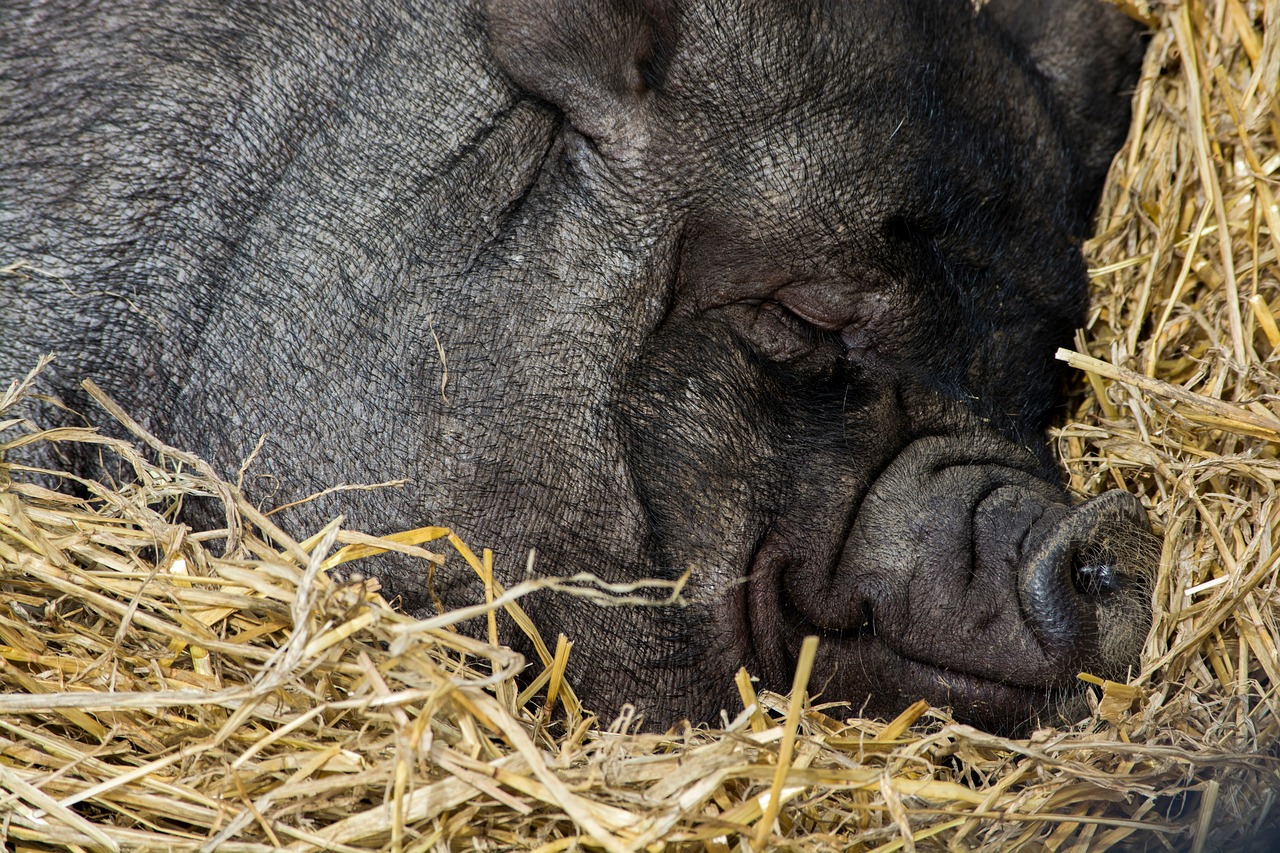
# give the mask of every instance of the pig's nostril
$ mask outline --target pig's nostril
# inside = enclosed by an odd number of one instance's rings
[[[1103,598],[1120,591],[1120,584],[1116,568],[1108,563],[1096,561],[1085,561],[1072,567],[1072,581],[1077,591],[1086,596],[1098,598]]]
[[[1136,499],[1126,493],[1109,492],[1049,518],[1045,528],[1031,535],[1031,544],[1020,571],[1019,595],[1027,621],[1048,652],[1064,661],[1063,667],[1075,666],[1080,657],[1101,656],[1103,638],[1125,634],[1110,621],[1143,596],[1151,563],[1153,538],[1146,517]],[[1127,661],[1136,655],[1136,648],[1129,646]]]

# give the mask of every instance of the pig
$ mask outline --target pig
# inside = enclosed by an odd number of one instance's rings
[[[29,264],[0,291],[0,368],[17,376],[48,351],[58,356],[40,378],[44,423],[77,423],[92,407],[79,383],[89,376],[161,439],[204,455],[265,509],[338,485],[407,480],[402,487],[336,492],[279,513],[285,528],[304,535],[341,513],[350,527],[381,534],[438,522],[495,551],[500,581],[546,576],[591,572],[603,581],[685,580],[678,599],[614,608],[550,589],[525,601],[540,631],[575,641],[568,674],[587,705],[608,716],[631,702],[654,728],[740,709],[733,675],[743,666],[767,689],[789,688],[803,637],[820,637],[810,693],[867,715],[890,715],[921,697],[964,721],[1002,731],[1071,718],[1085,707],[1077,672],[1121,680],[1134,669],[1149,623],[1154,534],[1137,499],[1115,491],[1079,503],[1066,492],[1045,441],[1063,380],[1052,356],[1082,322],[1088,293],[1081,249],[1110,159],[1122,142],[1142,44],[1133,24],[1095,0],[997,0],[976,11],[967,0],[354,0],[225,4],[194,0],[11,1],[0,13],[0,261]],[[414,615],[483,599],[470,569],[427,574],[420,564],[392,557],[370,565],[389,599]],[[66,446],[54,462],[88,474],[99,460]],[[219,515],[192,500],[189,523],[216,528]],[[504,622],[503,639],[528,655],[529,641]]]

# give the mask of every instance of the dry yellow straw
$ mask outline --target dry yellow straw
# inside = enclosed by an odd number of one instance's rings
[[[818,639],[815,635],[804,638],[798,659],[784,729],[784,736],[779,752],[778,763],[764,812],[757,827],[753,842],[754,849],[763,851],[780,807],[783,786],[790,767],[806,691],[818,645]]]

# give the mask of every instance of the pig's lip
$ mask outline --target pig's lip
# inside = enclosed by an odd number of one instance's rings
[[[812,692],[820,687],[818,680],[825,677],[833,688],[841,683],[840,671],[848,667],[866,672],[875,669],[892,670],[894,682],[875,679],[887,685],[893,682],[899,694],[914,693],[907,701],[923,697],[935,705],[951,705],[957,707],[975,702],[994,703],[1005,708],[1026,708],[1029,715],[1033,708],[1045,704],[1050,696],[1062,693],[1067,685],[1049,684],[1022,684],[994,679],[987,676],[915,658],[896,649],[890,642],[873,634],[855,635],[823,628],[806,620],[783,642],[787,652],[785,665],[789,672],[794,667],[804,635],[816,635],[821,639]],[[858,699],[855,689],[827,691],[826,699],[836,701],[847,697]]]
[[[1016,729],[1047,714],[1069,713],[1084,694],[1076,685],[1021,685],[939,665],[902,654],[880,638],[873,636],[850,637],[823,631],[817,625],[802,625],[784,644],[788,653],[784,665],[788,682],[777,686],[780,691],[788,690],[803,635],[816,634],[821,638],[808,692],[828,702],[849,702],[852,711],[888,718],[920,698],[937,708],[949,708],[959,721],[1000,730]]]

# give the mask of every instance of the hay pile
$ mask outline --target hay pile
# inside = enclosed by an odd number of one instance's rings
[[[1083,496],[1116,486],[1139,493],[1166,537],[1156,592],[1157,615],[1140,674],[1129,685],[1101,684],[1096,714],[1073,729],[1039,731],[1027,741],[995,738],[919,705],[890,723],[844,719],[845,710],[754,692],[740,679],[745,710],[723,730],[637,736],[626,721],[596,721],[561,678],[569,646],[541,647],[533,685],[516,687],[517,655],[458,634],[452,627],[486,606],[418,623],[386,606],[372,581],[333,582],[325,571],[384,547],[409,552],[429,567],[460,560],[488,579],[494,605],[520,619],[519,599],[534,583],[505,591],[492,582],[492,562],[440,528],[379,541],[332,524],[304,542],[294,542],[199,461],[152,441],[147,453],[83,430],[40,431],[12,417],[21,387],[0,399],[4,451],[29,441],[92,442],[136,472],[136,482],[115,488],[81,482],[82,500],[23,483],[0,466],[0,844],[11,850],[264,850],[641,849],[966,850],[1238,849],[1280,813],[1280,592],[1277,581],[1280,306],[1280,100],[1280,3],[1222,0],[1158,8],[1129,144],[1116,163],[1090,253],[1097,306],[1069,361],[1086,370],[1070,421],[1056,436],[1074,488]],[[225,503],[229,532],[196,535],[172,521],[184,498],[199,494]],[[1271,850],[1273,826],[1256,843]]]

